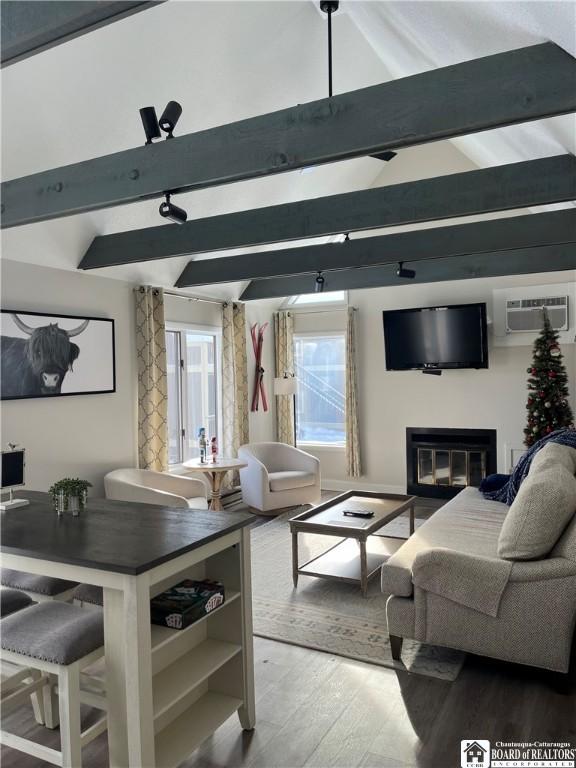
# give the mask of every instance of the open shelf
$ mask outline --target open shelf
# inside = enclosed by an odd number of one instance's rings
[[[231,643],[208,638],[195,647],[193,653],[187,653],[153,677],[153,703],[155,719],[166,716],[169,710],[232,658],[241,651],[241,646]]]
[[[159,768],[175,768],[223,723],[238,710],[242,703],[241,699],[214,692],[208,691],[158,734],[156,738],[156,758],[155,765]]]
[[[172,664],[177,658],[189,651],[198,644],[197,635],[203,631],[204,625],[213,617],[238,600],[240,596],[240,591],[227,590],[224,603],[186,628],[179,630],[160,625],[151,624],[152,662],[154,676]]]
[[[326,552],[299,566],[298,574],[337,579],[354,583],[359,583],[361,579],[360,557],[358,542],[353,539],[346,539],[331,548]],[[383,563],[402,546],[405,540],[381,536],[369,536],[366,544],[367,558],[367,571],[369,577],[379,570]]]

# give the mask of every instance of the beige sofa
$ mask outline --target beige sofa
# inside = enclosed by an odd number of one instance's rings
[[[466,488],[425,522],[382,568],[382,591],[389,595],[386,606],[388,626],[393,657],[399,659],[404,637],[496,658],[564,672],[568,671],[576,613],[576,449],[550,443],[537,454],[512,506],[485,500],[476,488]]]

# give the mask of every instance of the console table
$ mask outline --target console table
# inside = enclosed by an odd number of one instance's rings
[[[177,766],[233,713],[237,711],[242,727],[250,731],[255,726],[249,528],[253,516],[243,513],[188,511],[145,504],[91,499],[79,517],[57,516],[47,494],[28,492],[19,494],[31,500],[30,506],[1,513],[2,557],[4,567],[101,586],[104,594],[104,619],[110,765],[114,768],[168,768]],[[182,631],[150,624],[150,598],[185,578],[211,578],[224,582],[226,594],[225,604]]]

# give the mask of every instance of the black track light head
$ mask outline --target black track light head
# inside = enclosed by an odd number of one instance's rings
[[[416,271],[411,269],[404,268],[404,262],[398,262],[398,268],[396,272],[397,277],[401,278],[410,279],[414,279],[416,276]]]
[[[325,279],[321,272],[318,272],[317,276],[315,280],[315,284],[314,289],[315,293],[322,293],[324,290],[325,283]]]
[[[152,144],[153,139],[161,137],[161,133],[155,109],[154,107],[144,107],[139,110],[146,137],[146,145]]]
[[[187,220],[187,212],[183,209],[175,205],[170,202],[170,194],[166,193],[166,200],[160,204],[159,211],[161,216],[168,219],[174,223],[179,224],[184,224]]]
[[[159,123],[161,129],[168,134],[166,138],[173,138],[173,131],[182,113],[182,107],[177,101],[169,101],[162,114]]]
[[[378,159],[385,162],[389,162],[397,156],[397,153],[393,151],[386,151],[371,155],[369,156],[375,159]]]
[[[320,5],[320,9],[325,13],[333,13],[337,11],[339,7],[339,0],[321,0]]]

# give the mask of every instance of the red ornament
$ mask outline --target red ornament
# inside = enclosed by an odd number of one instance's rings
[[[556,374],[557,375],[555,371],[549,371],[548,376],[549,374],[549,378],[556,378]]]

